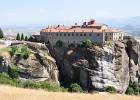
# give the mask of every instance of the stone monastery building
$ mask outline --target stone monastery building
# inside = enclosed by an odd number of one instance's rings
[[[117,29],[112,28],[107,25],[103,24],[96,23],[96,21],[95,20],[91,20],[88,22],[84,22],[83,25],[78,25],[76,22],[75,25],[71,26],[58,25],[56,26],[49,26],[45,29],[42,29],[40,33],[41,39],[42,41],[47,42],[49,41],[52,45],[55,45],[57,41],[62,40],[60,41],[64,41],[62,42],[68,45],[69,44],[75,43],[73,44],[78,44],[88,39],[92,40],[92,41],[97,43],[99,44],[103,44],[107,41],[116,41],[123,40],[123,32]]]

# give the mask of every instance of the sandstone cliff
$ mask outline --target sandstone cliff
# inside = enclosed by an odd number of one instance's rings
[[[57,66],[54,59],[51,56],[48,49],[45,45],[41,44],[32,43],[28,42],[24,43],[14,44],[11,46],[4,47],[0,49],[0,65],[1,63],[0,71],[3,72],[7,72],[8,68],[9,67],[13,65],[13,64],[19,67],[20,73],[20,79],[23,80],[32,80],[37,82],[40,81],[53,81],[59,83],[58,80],[57,76],[58,74]],[[29,57],[26,59],[19,57],[15,55],[11,56],[9,52],[9,48],[15,47],[20,48],[24,46],[27,46],[30,51]]]
[[[120,42],[115,42],[117,43],[112,43],[103,47],[96,46],[89,48],[83,48],[79,47],[74,49],[66,49],[55,47],[54,52],[55,50],[55,58],[56,58],[59,70],[61,72],[60,74],[62,82],[62,84],[66,84],[68,85],[73,82],[78,82],[85,90],[92,91],[103,91],[107,88],[105,87],[111,86],[115,87],[120,93],[124,93],[126,90],[129,84],[129,59],[127,53],[125,49],[125,45],[124,44]]]

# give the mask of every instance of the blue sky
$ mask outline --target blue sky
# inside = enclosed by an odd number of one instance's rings
[[[46,23],[50,23],[62,21],[66,22],[67,21],[81,20],[93,18],[121,18],[135,16],[140,16],[140,0],[0,0],[0,24],[3,25],[24,25],[29,24]]]

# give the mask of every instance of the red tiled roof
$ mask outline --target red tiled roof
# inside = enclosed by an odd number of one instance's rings
[[[49,26],[48,28],[40,30],[42,31],[40,32],[53,32],[51,33],[56,32],[99,32],[99,33],[104,31],[107,32],[120,32],[120,30],[108,27],[107,29],[102,29],[103,26],[108,26],[104,24],[99,24],[94,22],[96,21],[93,22],[90,22],[90,24],[82,26],[77,25],[71,26],[63,26],[65,25],[61,26],[60,25],[56,26]]]

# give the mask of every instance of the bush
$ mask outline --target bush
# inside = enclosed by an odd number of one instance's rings
[[[69,91],[74,92],[83,92],[82,88],[81,87],[81,86],[76,83],[72,84],[71,85]]]
[[[62,47],[63,46],[63,42],[60,40],[56,42],[56,46],[58,47]]]
[[[89,39],[86,40],[81,43],[82,48],[83,47],[88,47],[92,46],[92,41]]]
[[[15,54],[18,58],[19,57],[26,59],[29,57],[30,53],[30,51],[28,47],[26,46],[22,46],[16,50]]]
[[[9,52],[11,56],[13,56],[17,50],[17,47],[14,46],[10,48]]]
[[[10,76],[13,80],[14,79],[19,77],[19,70],[17,66],[14,65],[8,68],[8,72],[9,78]]]
[[[134,93],[134,89],[132,87],[128,87],[127,92],[126,90],[126,94],[131,95],[135,94]]]
[[[106,89],[107,92],[112,93],[116,93],[118,91],[112,86],[108,86]]]
[[[130,82],[129,87],[127,89],[126,94],[131,95],[139,95],[140,93],[140,88],[137,82]]]

